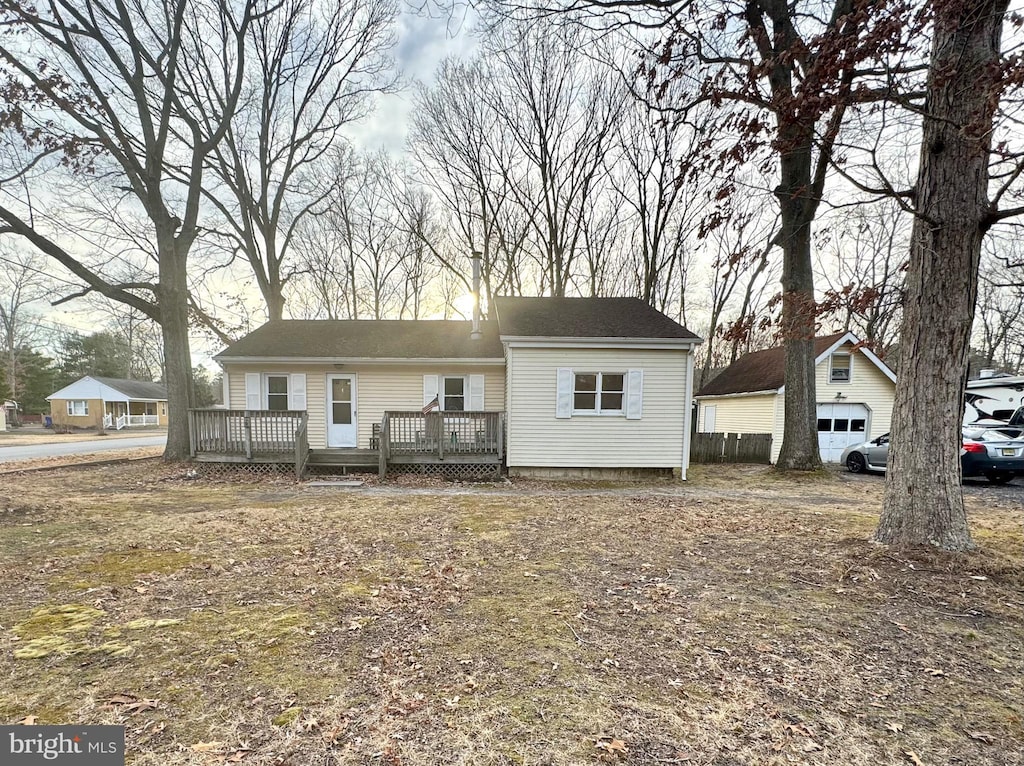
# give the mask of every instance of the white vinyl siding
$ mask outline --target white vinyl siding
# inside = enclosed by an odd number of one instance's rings
[[[686,351],[676,350],[583,349],[513,347],[508,349],[509,404],[508,463],[511,467],[679,468],[681,464],[687,411],[685,399]],[[558,380],[575,371],[617,371],[642,370],[642,418],[634,420],[622,417],[564,417],[560,401]]]
[[[374,423],[380,423],[384,410],[420,411],[424,404],[424,376],[463,376],[468,379],[467,390],[472,394],[475,387],[483,390],[482,410],[501,410],[505,399],[504,370],[502,366],[439,365],[426,368],[413,366],[354,364],[339,369],[331,365],[304,365],[293,367],[280,366],[283,373],[304,374],[306,384],[306,409],[309,415],[309,445],[315,449],[326,448],[326,375],[335,373],[354,374],[357,380],[357,447],[368,448]],[[226,369],[230,401],[225,403],[229,408],[244,408],[246,373],[264,374],[269,365],[228,365]],[[484,376],[476,384],[473,379],[476,375]]]
[[[700,432],[733,433],[772,433],[774,426],[774,394],[766,395],[739,396],[704,399],[699,400],[698,423]],[[709,417],[708,409],[714,407],[714,415]]]

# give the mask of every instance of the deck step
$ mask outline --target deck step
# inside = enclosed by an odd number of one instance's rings
[[[351,467],[377,467],[379,462],[379,454],[377,450],[353,448],[345,449],[314,449],[310,451],[308,464],[320,466]]]

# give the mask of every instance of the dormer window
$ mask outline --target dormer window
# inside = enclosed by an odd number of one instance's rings
[[[829,379],[831,383],[845,383],[850,382],[852,370],[852,358],[850,353],[835,353],[831,355],[830,370],[830,377]]]

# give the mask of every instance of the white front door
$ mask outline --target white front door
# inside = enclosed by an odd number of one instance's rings
[[[843,452],[847,446],[867,441],[867,429],[868,409],[864,404],[818,403],[817,408],[817,427],[821,461],[828,463],[838,462]]]
[[[357,443],[356,408],[356,385],[355,374],[329,374],[327,378],[327,447],[355,447]]]

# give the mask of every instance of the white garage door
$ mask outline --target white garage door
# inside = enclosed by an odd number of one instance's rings
[[[817,426],[820,454],[823,462],[838,462],[844,449],[848,446],[866,440],[868,409],[864,404],[851,404],[829,403],[817,405]]]

